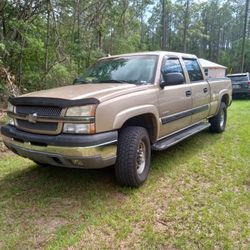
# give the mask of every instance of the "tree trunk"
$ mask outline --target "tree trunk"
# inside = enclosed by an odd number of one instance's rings
[[[143,17],[144,13],[142,12],[144,12],[142,8],[140,15],[140,23],[141,27],[139,28],[141,28],[140,32],[141,30],[140,34],[141,32],[140,37],[140,47],[142,48],[144,40],[144,22]]]
[[[247,30],[248,20],[248,16],[249,4],[249,0],[246,0],[245,15],[244,21],[243,38],[242,42],[241,59],[241,72],[244,72],[245,56],[245,42]]]
[[[165,0],[162,0],[162,47],[161,45],[162,49],[162,50],[166,50],[167,46],[167,26],[166,11],[166,4]]]
[[[183,39],[183,51],[186,52],[187,52],[187,37],[188,27],[189,23],[188,25],[189,19],[188,21],[189,17],[189,4],[190,4],[189,0],[186,1],[186,6],[184,16],[184,24]]]
[[[47,29],[46,34],[47,32],[46,36],[45,49],[45,77],[47,75],[49,66],[48,64],[49,62],[49,46],[50,30],[50,6],[49,1],[51,0],[47,0]],[[45,78],[45,82],[46,81],[46,77]]]
[[[22,73],[23,59],[23,52],[24,44],[24,40],[22,36],[23,35],[20,35],[21,45],[21,49],[19,57],[18,72],[18,88],[21,89],[22,83],[22,75],[23,71]]]
[[[80,0],[77,0],[77,42],[79,48],[81,46],[79,46],[80,44]],[[80,60],[78,56],[77,63],[77,72],[79,76],[80,73]]]

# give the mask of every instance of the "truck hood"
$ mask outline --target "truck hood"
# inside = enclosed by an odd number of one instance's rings
[[[95,98],[102,102],[122,95],[144,90],[148,88],[153,85],[142,85],[138,86],[138,85],[122,83],[115,84],[105,83],[106,84],[92,84],[72,85],[56,88],[45,90],[34,92],[27,94],[21,96],[24,97],[32,97],[60,98],[70,100],[76,100],[88,98]]]

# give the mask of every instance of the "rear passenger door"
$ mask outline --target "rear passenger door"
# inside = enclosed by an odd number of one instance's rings
[[[169,134],[177,131],[186,127],[190,126],[191,122],[191,118],[192,100],[190,84],[186,81],[182,84],[178,84],[169,86],[165,86],[164,88],[159,91],[159,98],[161,122],[162,124],[160,131],[160,137],[163,137]],[[183,66],[178,58],[168,58],[164,58],[161,70],[167,73],[174,73],[176,72],[184,74],[183,70]]]
[[[192,116],[192,124],[200,121],[207,117],[209,112],[210,98],[210,88],[209,83],[205,80],[198,62],[197,59],[183,58],[184,63],[187,70],[190,81],[191,90],[193,99],[192,110],[193,115]]]

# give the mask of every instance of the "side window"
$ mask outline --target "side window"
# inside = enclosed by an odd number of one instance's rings
[[[200,67],[196,59],[183,59],[187,70],[189,75],[190,80],[191,82],[196,81],[204,80],[203,77]]]
[[[180,63],[178,59],[167,59],[164,64],[162,68],[162,71],[165,73],[182,73],[183,75],[183,70]]]
[[[165,74],[170,73],[180,73],[184,76],[183,68],[182,67],[180,63],[179,59],[171,58],[173,59],[169,58],[171,59],[167,59],[164,63],[162,67],[162,72],[167,73]]]

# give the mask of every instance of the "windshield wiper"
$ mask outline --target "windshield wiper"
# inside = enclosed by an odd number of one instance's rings
[[[142,85],[149,84],[145,81],[131,80],[124,81],[126,80],[120,80],[111,79],[107,80],[100,80],[96,83],[124,83],[138,85]]]
[[[100,80],[97,82],[102,83],[129,83],[129,82],[122,80],[118,80],[111,79],[107,80]]]

